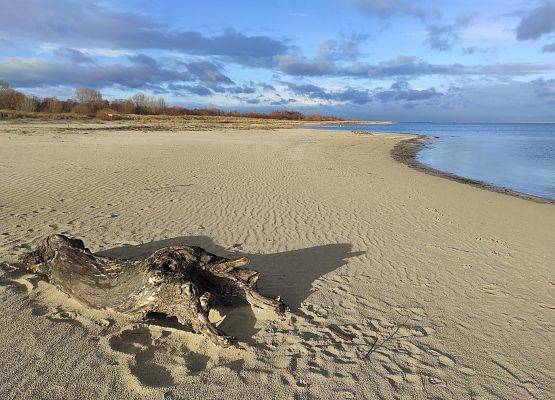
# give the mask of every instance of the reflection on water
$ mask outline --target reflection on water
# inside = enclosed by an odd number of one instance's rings
[[[424,134],[439,137],[430,142],[417,156],[418,160],[428,166],[464,177],[538,196],[555,200],[555,124],[469,124],[401,123],[391,125],[360,125],[324,126],[324,128],[348,130],[357,129],[388,132],[400,132]]]

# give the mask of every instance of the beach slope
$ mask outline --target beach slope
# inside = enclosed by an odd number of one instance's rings
[[[34,398],[225,399],[421,399],[425,398],[474,399],[548,399],[554,390],[553,343],[554,308],[553,285],[555,206],[542,204],[423,173],[394,160],[390,153],[395,144],[412,136],[390,134],[356,135],[346,132],[300,129],[278,130],[225,130],[194,132],[80,130],[58,133],[46,124],[33,130],[14,124],[0,125],[0,260],[5,262],[0,271],[0,397],[7,399]],[[284,298],[292,312],[281,318],[245,307],[212,313],[211,318],[240,342],[225,350],[178,326],[173,320],[135,321],[113,312],[88,310],[43,281],[16,268],[16,257],[52,232],[81,237],[92,251],[115,257],[142,258],[161,247],[179,243],[195,244],[222,256],[247,256],[261,273],[260,291]]]

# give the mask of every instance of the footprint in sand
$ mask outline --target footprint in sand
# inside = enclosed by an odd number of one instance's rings
[[[156,362],[156,359],[167,359],[167,363],[175,365],[178,370],[185,370],[186,375],[196,375],[206,370],[211,357],[186,349],[182,354],[176,356],[174,348],[170,349],[164,344],[164,340],[170,335],[169,331],[164,331],[155,338],[148,326],[135,326],[109,338],[108,343],[112,350],[133,357],[126,362],[122,360],[121,365],[128,364],[129,371],[142,385],[152,387],[160,387],[171,386],[176,384],[172,370]]]
[[[168,391],[164,393],[163,400],[181,400],[181,398],[177,396],[173,393],[170,391]]]
[[[460,372],[464,374],[464,375],[471,376],[475,375],[476,373],[474,370],[468,367],[463,366],[458,368]]]
[[[130,373],[137,378],[140,383],[146,386],[153,387],[162,387],[174,385],[175,383],[170,371],[166,368],[157,364],[153,361],[155,349],[151,333],[148,327],[137,326],[130,329],[123,330],[118,334],[111,337],[108,341],[110,348],[115,351],[121,353],[134,356],[134,359],[129,366]]]
[[[150,331],[147,327],[136,327],[131,329],[127,329],[114,336],[109,339],[110,348],[115,351],[127,354],[136,354],[145,349],[152,343],[152,339]]]
[[[242,244],[243,243],[236,243],[226,249],[229,251],[239,251],[243,249]]]
[[[12,247],[13,250],[24,250],[29,251],[31,250],[31,246],[27,244],[19,244]]]
[[[501,287],[496,284],[493,283],[482,286],[482,290],[486,292],[488,294],[495,296],[507,296],[507,293],[503,291]]]
[[[175,382],[170,370],[163,366],[159,365],[154,362],[154,354],[157,348],[153,347],[150,347],[145,350],[136,354],[135,357],[135,363],[129,366],[131,372],[143,385],[151,387],[162,387],[175,385]]]
[[[355,393],[354,393],[350,391],[343,390],[336,393],[337,397],[335,398],[339,399],[343,399],[348,400],[355,399],[356,397]]]
[[[28,274],[24,267],[18,264],[0,263],[0,285],[10,289],[17,293],[29,293],[38,285],[36,277]]]
[[[455,359],[446,353],[429,347],[425,345],[424,349],[428,354],[434,357],[435,357],[439,364],[445,367],[455,367],[457,363]]]
[[[68,323],[75,326],[82,326],[81,322],[78,321],[79,314],[77,312],[65,310],[61,307],[57,307],[52,314],[47,314],[47,318],[53,321],[60,321]]]
[[[14,280],[0,276],[0,286],[1,286],[6,289],[16,293],[28,293],[28,287],[24,284]]]
[[[443,385],[445,384],[443,380],[439,378],[432,376],[428,376],[428,380],[431,384],[436,385]]]
[[[36,304],[35,305],[33,301],[31,304],[31,311],[32,315],[39,316],[44,316],[50,313],[52,311],[47,307],[42,305]]]
[[[185,365],[188,371],[191,375],[195,375],[205,370],[210,359],[208,356],[191,351],[186,354]],[[234,366],[237,367],[244,365],[244,360],[239,360],[239,363]]]

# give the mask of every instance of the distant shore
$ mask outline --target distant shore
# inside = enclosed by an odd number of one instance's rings
[[[344,125],[342,124],[351,125],[393,125],[397,123],[395,121],[387,120],[381,121],[373,120],[375,121],[369,120],[351,120],[345,119],[347,120],[327,121],[323,121],[305,122],[302,124],[311,125]]]

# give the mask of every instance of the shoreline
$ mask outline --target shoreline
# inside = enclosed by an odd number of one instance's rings
[[[529,194],[512,189],[507,188],[486,183],[475,179],[467,178],[448,172],[437,169],[426,165],[417,160],[417,155],[421,149],[425,147],[427,142],[433,138],[427,135],[418,135],[415,137],[400,141],[393,147],[390,153],[393,159],[414,169],[427,174],[440,177],[482,189],[515,197],[543,204],[555,204],[555,200],[548,199],[543,197]],[[415,136],[415,134],[398,132],[401,134]]]

